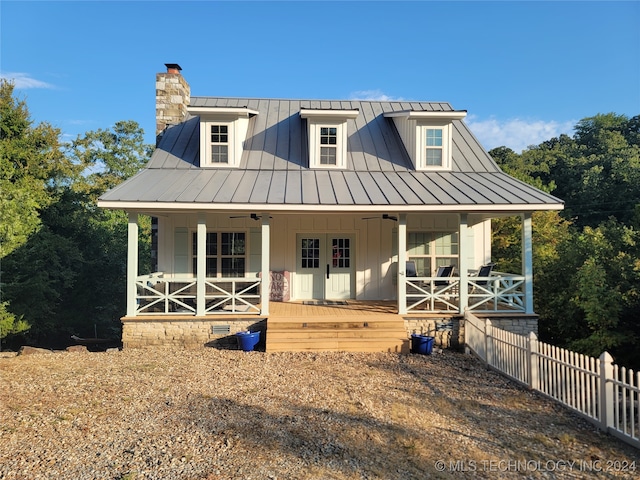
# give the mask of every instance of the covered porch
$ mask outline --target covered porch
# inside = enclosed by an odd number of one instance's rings
[[[392,228],[388,224],[378,227],[382,233],[375,231],[378,236],[384,235],[386,226],[392,246],[382,245],[380,241],[373,242],[366,236],[372,232],[359,227],[363,219],[354,219],[354,227],[346,230],[353,239],[352,268],[355,272],[353,282],[356,286],[346,300],[383,300],[398,315],[417,313],[437,313],[462,314],[465,310],[533,314],[531,230],[531,214],[521,213],[522,223],[522,272],[512,273],[493,270],[486,276],[479,276],[479,262],[473,260],[474,238],[469,232],[474,225],[488,220],[486,216],[457,213],[457,243],[455,255],[451,260],[454,267],[453,274],[444,279],[435,275],[410,275],[407,268],[412,257],[408,243],[408,218],[420,218],[419,214],[398,213]],[[304,226],[296,225],[296,229],[288,233],[277,225],[278,239],[276,246],[272,240],[272,224],[281,220],[276,212],[245,215],[253,220],[261,220],[258,227],[253,226],[247,235],[254,239],[250,257],[252,265],[242,270],[243,276],[207,275],[208,268],[207,233],[210,229],[207,214],[197,213],[197,224],[193,232],[193,248],[191,254],[179,251],[179,244],[171,245],[173,256],[193,257],[193,273],[177,273],[176,261],[170,270],[141,275],[138,268],[138,214],[130,211],[128,232],[127,318],[152,315],[208,317],[233,314],[268,317],[280,302],[274,302],[274,283],[286,281],[291,282],[284,288],[291,289],[293,281],[279,276],[278,271],[284,268],[293,277],[300,272],[300,260],[279,260],[275,266],[273,259],[284,255],[279,251],[287,248],[280,239],[287,235],[292,238],[291,243],[295,249],[296,235]],[[367,272],[376,268],[389,272],[391,280],[386,291],[379,290],[373,297],[358,286],[366,280]],[[365,258],[378,258],[383,265],[373,265]],[[328,223],[345,224],[334,215]],[[301,300],[293,291],[290,300]],[[331,298],[309,298],[308,300],[331,300]],[[388,214],[380,214],[381,218],[389,218]],[[339,230],[325,225],[324,229]],[[379,253],[386,248],[390,253]],[[186,266],[189,259],[182,259]]]

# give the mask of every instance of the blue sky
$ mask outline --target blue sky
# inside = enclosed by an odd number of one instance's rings
[[[599,113],[640,114],[640,1],[509,2],[505,1],[320,2],[110,1],[0,1],[0,76],[14,79],[18,96],[26,100],[34,122],[46,121],[61,129],[67,141],[89,130],[106,129],[119,120],[135,120],[145,129],[147,142],[153,143],[155,127],[155,73],[165,70],[164,63],[179,63],[194,96],[213,96],[324,99],[376,98],[450,102],[454,108],[469,110],[466,122],[487,149],[505,145],[517,151],[563,133],[571,134],[576,121]]]

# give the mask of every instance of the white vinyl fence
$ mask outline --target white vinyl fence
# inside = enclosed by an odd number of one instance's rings
[[[481,320],[467,310],[465,314],[465,344],[467,351],[476,355],[491,368],[555,400],[576,412],[602,429],[640,449],[640,419],[638,415],[638,408],[640,397],[640,374],[614,364],[611,355],[605,351],[598,359],[540,342],[532,331],[527,337],[493,327],[490,320]]]

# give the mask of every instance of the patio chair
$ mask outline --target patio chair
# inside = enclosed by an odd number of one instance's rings
[[[481,266],[476,275],[476,276],[481,278],[486,277],[490,277],[494,264],[492,263]],[[485,279],[486,280],[478,280],[474,282],[474,286],[472,288],[471,293],[475,292],[478,287],[486,288],[489,284],[489,280]]]
[[[407,261],[406,264],[406,277],[417,277],[417,272],[416,265],[414,261]]]
[[[438,267],[436,277],[443,278],[448,278],[453,276],[454,268],[455,267],[452,265]],[[436,291],[442,289],[442,287],[448,286],[451,282],[448,280],[437,280],[433,282],[435,287],[436,287]]]

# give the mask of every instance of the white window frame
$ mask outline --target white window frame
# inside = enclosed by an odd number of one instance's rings
[[[234,154],[234,126],[233,122],[217,121],[213,121],[209,122],[205,122],[205,126],[206,136],[205,140],[204,161],[205,166],[222,166],[227,167],[233,164]],[[211,140],[211,126],[227,126],[227,143],[217,143],[214,145],[227,145],[227,162],[213,162],[212,157],[212,147],[214,144]]]
[[[309,164],[310,168],[342,169],[346,167],[346,144],[343,131],[346,128],[346,124],[340,123],[320,123],[310,126],[309,139],[310,143],[309,158]],[[321,128],[336,128],[336,143],[335,148],[336,160],[336,164],[328,164],[322,163],[322,159],[321,150],[323,146],[321,143]]]
[[[451,123],[432,122],[426,123],[421,122],[418,126],[418,138],[416,155],[417,163],[416,168],[423,171],[436,170],[451,170],[452,163],[451,156],[452,143],[451,128]],[[431,148],[436,148],[427,145],[427,130],[442,130],[442,146],[438,147],[442,153],[442,165],[427,165],[427,150]]]
[[[322,169],[345,169],[347,166],[347,120],[356,118],[359,113],[359,110],[322,110],[302,109],[300,113],[301,117],[307,119],[308,123],[309,147],[309,168]],[[325,164],[321,163],[321,128],[336,128],[336,164]]]

